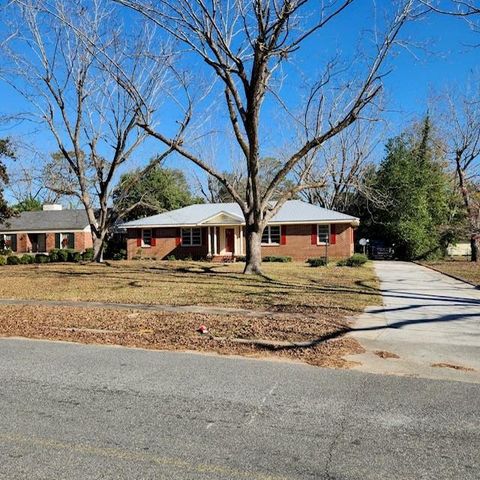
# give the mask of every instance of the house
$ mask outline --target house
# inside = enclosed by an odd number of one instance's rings
[[[85,210],[63,210],[61,205],[44,205],[42,211],[23,212],[17,216],[7,219],[0,227],[0,247],[9,248],[16,253],[46,253],[55,248],[67,248],[82,251],[93,246],[91,231]]]
[[[179,258],[209,259],[222,261],[232,258],[245,255],[245,221],[239,205],[235,203],[221,203],[217,204],[198,204],[125,223],[121,226],[127,230],[127,258],[142,257],[162,259],[172,256]],[[290,256],[295,260],[304,260],[310,257],[327,256],[333,258],[343,258],[351,256],[354,252],[354,231],[359,223],[358,218],[296,200],[286,202],[264,230],[262,241],[262,256]]]

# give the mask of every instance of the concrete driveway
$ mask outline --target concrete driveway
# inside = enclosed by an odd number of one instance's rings
[[[370,309],[357,321],[353,335],[368,350],[365,354],[350,356],[351,360],[362,362],[356,369],[377,373],[395,374],[468,381],[480,383],[480,291],[472,286],[413,263],[384,261],[375,263],[375,268],[381,283],[384,306]],[[383,358],[374,353],[380,351],[395,354],[400,358]]]

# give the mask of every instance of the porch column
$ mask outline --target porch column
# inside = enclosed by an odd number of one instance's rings
[[[243,255],[244,255],[243,244],[243,226],[240,225],[239,227],[240,235],[240,254]]]
[[[211,230],[209,225],[207,229],[208,245],[208,255],[212,255],[211,244]]]
[[[217,254],[217,227],[213,227],[214,235],[213,255]]]

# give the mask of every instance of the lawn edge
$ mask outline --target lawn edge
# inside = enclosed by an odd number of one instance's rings
[[[441,270],[430,265],[426,264],[416,261],[412,261],[412,263],[422,266],[441,274],[456,280],[467,284],[472,286],[476,289],[480,289],[480,285],[476,283],[469,281],[465,279],[449,273],[444,272]]]

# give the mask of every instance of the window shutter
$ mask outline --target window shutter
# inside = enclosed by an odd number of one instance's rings
[[[330,227],[330,244],[334,245],[335,243],[336,245],[336,224],[331,224]]]
[[[311,225],[311,244],[313,245],[317,245],[317,240],[318,236],[317,233],[317,225]]]
[[[152,247],[156,246],[156,239],[157,229],[152,229],[151,234],[151,245]]]
[[[177,228],[176,233],[176,246],[180,246],[181,244],[181,229],[179,228]]]
[[[282,245],[286,245],[287,238],[286,233],[286,225],[282,225],[281,228],[281,239],[280,244]]]
[[[56,233],[55,236],[55,247],[56,249],[60,249],[61,247],[60,242],[60,238],[61,234],[60,233]]]
[[[67,233],[68,244],[68,248],[71,249],[75,249],[75,237],[74,233]]]
[[[142,245],[142,229],[137,229],[137,247],[141,247]]]
[[[202,245],[204,246],[208,245],[208,228],[204,227],[206,228],[202,228]]]
[[[17,236],[16,234],[12,234],[11,237],[11,250],[14,252],[18,251],[17,250]]]

